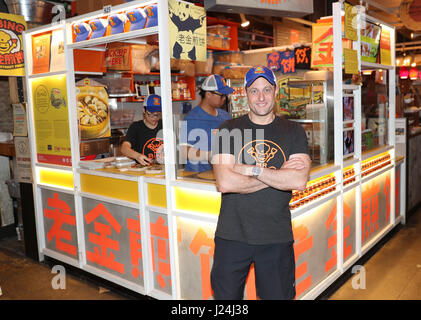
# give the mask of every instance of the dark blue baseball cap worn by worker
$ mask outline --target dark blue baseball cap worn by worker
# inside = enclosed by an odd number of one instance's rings
[[[161,101],[161,97],[158,95],[148,95],[144,102],[144,106],[148,112],[154,113],[155,112],[162,112]]]
[[[200,88],[204,91],[212,91],[225,95],[231,94],[235,91],[227,85],[225,80],[222,76],[218,75],[214,74],[216,75],[211,75],[206,78],[203,82]]]
[[[274,86],[276,86],[276,78],[272,70],[266,67],[262,66],[257,66],[253,67],[246,73],[244,83],[244,87],[247,88],[257,79],[261,77],[265,78],[268,82]]]

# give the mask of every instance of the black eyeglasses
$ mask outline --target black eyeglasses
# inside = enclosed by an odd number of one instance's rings
[[[211,92],[214,94],[220,97],[226,97],[226,95],[215,92]]]
[[[152,113],[148,111],[145,111],[146,114],[150,117],[156,118],[160,118],[162,114],[159,112]]]

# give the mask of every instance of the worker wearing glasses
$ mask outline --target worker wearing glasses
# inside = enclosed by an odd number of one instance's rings
[[[143,116],[143,120],[137,121],[131,124],[128,130],[124,141],[122,144],[121,151],[123,155],[135,160],[142,165],[146,166],[156,162],[163,163],[163,150],[162,127],[162,118],[161,97],[158,95],[150,95],[144,100]]]
[[[196,172],[202,172],[212,170],[212,167],[209,161],[211,154],[212,139],[216,134],[217,129],[222,122],[232,118],[227,111],[221,109],[225,104],[228,95],[235,91],[227,85],[224,78],[219,75],[210,75],[204,81],[201,86],[200,92],[201,100],[199,105],[191,110],[185,117],[181,125],[180,142],[181,140],[180,148],[181,154],[185,163],[185,171]]]

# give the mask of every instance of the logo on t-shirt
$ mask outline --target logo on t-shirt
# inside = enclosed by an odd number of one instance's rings
[[[253,140],[245,145],[241,150],[238,156],[238,163],[251,164],[265,168],[279,169],[286,160],[285,154],[281,147],[277,144],[272,141],[268,140]]]
[[[163,145],[163,140],[160,138],[150,138],[145,144],[143,148],[142,153],[152,159],[156,159],[157,157],[157,153],[159,152],[163,152],[163,148],[160,147]]]

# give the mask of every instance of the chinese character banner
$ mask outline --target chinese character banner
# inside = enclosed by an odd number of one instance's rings
[[[42,202],[45,237],[46,248],[78,260],[78,253],[77,234],[74,199],[73,195],[50,190],[42,189]]]
[[[154,212],[149,213],[150,240],[152,251],[152,267],[154,284],[154,288],[159,291],[163,292],[170,295],[172,291],[171,282],[170,254],[169,247],[169,240],[168,219],[167,215]]]
[[[320,282],[337,269],[337,200],[334,198],[329,201],[316,208],[311,210],[308,214],[295,218],[292,222],[294,238],[294,246],[296,270],[296,298],[300,298],[304,294],[308,292]]]
[[[83,209],[86,255],[87,264],[105,271],[113,275],[142,286],[144,285],[143,256],[143,249],[141,243],[140,215],[137,209],[122,206],[102,201],[84,198],[82,200]]]
[[[362,194],[361,215],[361,241],[363,246],[383,230],[390,222],[390,204],[391,186],[390,171],[388,171],[362,184],[361,190]]]
[[[210,280],[210,274],[213,263],[214,251],[214,236],[216,225],[212,223],[207,223],[178,217],[176,221],[177,223],[179,265],[180,275],[180,283],[181,299],[190,299],[213,300],[213,295]],[[246,286],[244,294],[244,298],[248,300],[252,300],[256,299],[256,294],[254,268],[253,265],[246,280]]]

